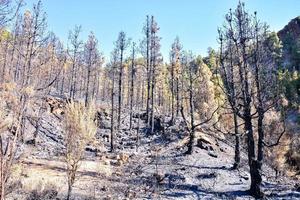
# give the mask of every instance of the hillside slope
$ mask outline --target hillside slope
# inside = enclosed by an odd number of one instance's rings
[[[290,69],[293,69],[300,70],[300,16],[298,16],[290,21],[283,29],[278,32],[278,35],[283,45],[283,61],[284,65]]]
[[[73,199],[251,199],[246,192],[249,186],[249,177],[248,173],[246,155],[242,153],[242,164],[240,170],[231,170],[234,153],[234,149],[229,137],[222,136],[214,133],[207,133],[197,132],[197,142],[194,153],[190,155],[184,155],[187,136],[179,117],[176,121],[176,125],[169,127],[165,124],[165,131],[150,136],[143,131],[140,132],[140,144],[136,145],[136,139],[137,133],[135,129],[130,131],[125,127],[128,123],[128,114],[123,112],[123,127],[117,135],[117,144],[118,150],[114,153],[109,153],[109,143],[107,139],[109,132],[109,117],[104,109],[101,109],[99,127],[97,135],[98,144],[91,144],[86,150],[86,156],[80,167],[74,189]],[[24,154],[22,161],[15,173],[20,173],[19,185],[8,197],[8,199],[64,199],[67,191],[67,183],[63,152],[64,150],[62,126],[63,113],[59,114],[48,112],[44,112],[41,122],[41,127],[37,135],[36,144],[24,144],[23,148]],[[263,173],[263,188],[270,199],[300,199],[300,193],[295,190],[296,181],[284,176],[275,177],[275,171],[265,165]],[[137,127],[139,113],[135,113],[134,126]],[[145,126],[141,119],[140,125],[142,131]]]

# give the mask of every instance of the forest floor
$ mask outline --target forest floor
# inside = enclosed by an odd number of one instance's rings
[[[122,121],[123,128],[119,131],[116,143],[118,149],[113,153],[109,153],[109,143],[107,139],[109,132],[105,123],[102,128],[98,130],[97,139],[102,142],[101,151],[94,151],[92,147],[86,151],[86,157],[82,162],[78,172],[72,195],[72,199],[252,199],[246,192],[250,184],[246,157],[243,152],[240,170],[232,170],[231,167],[233,162],[234,150],[233,146],[229,140],[214,137],[199,132],[197,138],[201,138],[202,144],[195,144],[193,155],[184,155],[187,135],[180,129],[180,125],[167,128],[164,134],[160,133],[150,135],[141,130],[138,149],[136,143],[136,130],[127,130],[128,118]],[[24,151],[21,162],[14,169],[15,176],[19,182],[8,196],[8,199],[65,199],[67,188],[66,168],[62,154],[63,149],[61,131],[61,118],[56,115],[47,112],[43,117],[36,145],[28,144],[21,145]],[[264,165],[263,172],[263,189],[268,199],[300,199],[300,193],[294,190],[298,179],[292,179],[282,175],[275,179],[275,171]],[[135,127],[138,119],[134,118]],[[145,124],[139,123],[142,128]],[[108,116],[104,120],[109,121]]]

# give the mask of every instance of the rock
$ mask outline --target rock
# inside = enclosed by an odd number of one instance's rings
[[[109,142],[110,135],[108,134],[103,134],[102,137],[104,141],[105,142]]]
[[[92,146],[88,146],[84,149],[89,152],[95,153],[99,152],[99,149],[96,147]]]
[[[118,176],[122,176],[122,172],[119,171],[115,171],[113,174],[113,175]]]
[[[110,165],[117,166],[118,166],[118,161],[116,160],[110,160]]]
[[[121,166],[125,163],[121,160],[117,160],[116,165],[117,166]]]
[[[198,138],[197,141],[196,146],[207,151],[213,152],[217,150],[218,148],[219,150],[219,148],[212,139],[201,133],[196,133],[196,137]]]
[[[162,117],[156,116],[154,118],[154,132],[157,132],[155,133],[159,132],[164,131],[164,128],[161,118]],[[152,130],[148,129],[149,132]],[[149,123],[152,124],[152,122]]]
[[[207,179],[216,178],[217,176],[218,175],[214,172],[212,173],[208,173],[200,174],[196,177],[199,179]]]
[[[102,186],[100,190],[103,191],[108,191],[107,187],[105,186],[103,186],[103,188]]]
[[[107,195],[107,196],[102,199],[104,200],[111,200],[112,199],[111,195]]]
[[[110,129],[111,128],[111,124],[109,120],[101,119],[103,120],[99,120],[99,128],[104,129]]]
[[[125,199],[134,199],[136,197],[136,193],[134,191],[128,190],[130,191],[126,192],[125,196],[128,197]]]
[[[168,127],[168,131],[169,130],[173,133],[178,133],[179,131],[179,126],[175,125]]]
[[[296,184],[295,185],[295,190],[298,192],[300,192],[300,184],[298,183]]]
[[[125,131],[125,135],[129,136],[130,135],[130,131]]]
[[[195,135],[198,139],[199,140],[200,140],[205,143],[213,145],[211,144],[215,143],[211,140],[212,139],[208,137],[204,134],[200,132],[196,132]]]
[[[214,151],[214,149],[211,144],[211,143],[206,140],[202,138],[201,138],[197,140],[197,147],[201,148],[202,149],[209,151]]]
[[[26,144],[31,145],[35,145],[36,141],[35,143],[35,139],[32,139],[25,141]]]
[[[58,98],[51,96],[47,97],[46,96],[46,101],[48,104],[50,108],[50,113],[57,114],[55,115],[60,115],[64,114],[64,110],[65,106],[66,103],[64,99]]]
[[[153,176],[156,180],[158,184],[161,184],[165,178],[165,175],[157,173],[154,173]]]
[[[291,71],[294,67],[296,69],[294,70],[299,70],[299,61],[295,61],[295,58],[291,53],[289,49],[297,48],[297,43],[295,42],[288,42],[291,41],[298,41],[300,37],[300,17],[295,17],[297,18],[292,19],[283,29],[278,32],[278,36],[281,41],[283,41],[283,46],[282,59],[286,67],[289,67]],[[286,47],[288,46],[289,48]]]
[[[104,165],[110,165],[110,161],[106,159],[104,161]]]
[[[121,153],[118,155],[117,156],[117,161],[118,161],[120,165],[124,165],[123,164],[128,162],[129,158],[129,155],[125,153],[121,152],[123,153]]]
[[[97,114],[98,119],[103,117],[104,118],[108,118],[109,116],[109,115],[108,111],[104,108],[103,107],[98,109]]]
[[[219,156],[217,154],[211,151],[210,152],[209,150],[208,155],[212,157],[217,158]]]
[[[145,112],[141,112],[139,113],[135,113],[133,114],[133,118],[140,118],[142,120],[147,120],[147,113]]]

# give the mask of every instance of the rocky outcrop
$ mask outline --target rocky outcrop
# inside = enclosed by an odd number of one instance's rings
[[[300,70],[300,61],[299,56],[300,56],[299,52],[300,48],[300,16],[298,16],[290,21],[283,29],[278,32],[278,36],[282,42],[283,46],[283,63],[285,67],[291,70],[296,69],[296,70]]]
[[[50,113],[58,115],[60,115],[64,114],[64,109],[66,104],[66,100],[61,98],[50,96],[49,96],[45,98],[47,104],[49,105],[50,109]]]
[[[278,32],[278,35],[281,40],[285,39],[288,35],[292,38],[295,39],[296,39],[300,38],[300,16],[299,16],[295,18],[290,21],[283,29]]]

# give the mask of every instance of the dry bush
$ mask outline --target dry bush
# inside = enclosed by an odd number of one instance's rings
[[[4,199],[6,194],[9,187],[8,183],[12,172],[12,167],[18,158],[17,152],[18,148],[18,142],[21,135],[22,119],[24,115],[27,105],[28,100],[34,91],[25,88],[21,89],[14,83],[5,83],[0,85],[0,135],[1,133],[0,142],[0,200]]]
[[[31,191],[26,199],[29,200],[50,200],[57,199],[58,191],[55,185],[50,183],[45,183],[47,184],[40,183],[37,188],[36,188]]]
[[[94,120],[95,116],[95,110],[93,104],[88,107],[84,107],[83,104],[79,103],[72,102],[66,105],[64,124],[65,122],[65,128],[66,160],[67,167],[68,189],[68,199],[69,199],[76,176],[76,173],[78,169],[80,164],[80,160],[82,160],[84,155],[86,145],[93,140],[97,129],[96,124]]]
[[[276,171],[276,175],[277,177],[278,173],[283,172],[286,167],[286,160],[285,155],[288,150],[288,147],[290,142],[290,138],[288,133],[288,129],[286,127],[286,130],[284,134],[281,138],[279,143],[276,145],[270,148],[265,148],[266,160],[274,169]],[[282,124],[281,113],[273,109],[266,113],[264,120],[265,126],[265,142],[268,144],[275,144],[280,136],[281,133],[284,128],[283,126],[285,126],[283,122]]]
[[[300,140],[297,135],[297,128],[294,124],[286,122],[286,127],[284,135],[281,138],[279,144],[271,148],[266,148],[266,155],[268,163],[274,168],[277,173],[284,173],[287,175],[292,175],[300,172]],[[279,137],[281,130],[283,130],[283,124],[280,118],[280,113],[272,110],[265,116],[266,130],[266,136],[265,141],[270,144],[274,144]]]
[[[292,140],[292,141],[289,146],[289,148],[286,154],[285,153],[286,158],[286,162],[290,165],[293,171],[295,171],[297,175],[300,175],[300,140],[299,136],[295,135]]]

